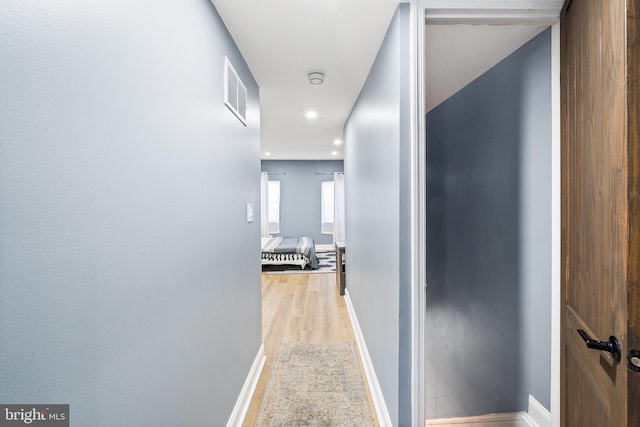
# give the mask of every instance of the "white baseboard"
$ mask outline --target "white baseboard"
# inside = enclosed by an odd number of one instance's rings
[[[246,379],[240,394],[237,400],[231,415],[227,423],[227,427],[241,427],[247,412],[265,363],[266,357],[264,350],[264,344],[261,344],[250,371]]]
[[[533,397],[529,395],[529,405],[528,412],[500,413],[468,417],[428,420],[424,423],[426,427],[439,426],[448,426],[453,427],[457,426],[480,427],[523,427],[527,426],[532,427],[551,427],[551,419],[550,412]]]
[[[531,427],[551,427],[551,415],[549,411],[532,396],[530,394],[529,398],[529,402],[528,413],[523,417],[528,423]]]
[[[425,425],[427,427],[443,426],[444,427],[525,427],[528,425],[524,418],[527,413],[521,412],[516,412],[512,413],[501,413],[489,414],[477,416],[448,418],[444,419],[426,420]]]
[[[356,339],[363,367],[368,384],[376,414],[380,427],[392,427],[393,425],[376,375],[358,320],[347,289],[345,291],[344,298]]]
[[[330,252],[334,252],[335,250],[335,245],[333,244],[317,244],[316,243],[315,248],[316,253]]]

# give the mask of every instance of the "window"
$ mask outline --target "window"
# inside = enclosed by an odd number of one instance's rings
[[[321,183],[321,234],[333,234],[334,228],[334,181],[326,181]]]
[[[271,181],[271,179],[268,183],[268,214],[269,230],[269,234],[276,234],[280,233],[280,181]]]

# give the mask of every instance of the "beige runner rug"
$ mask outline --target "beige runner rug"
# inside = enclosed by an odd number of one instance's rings
[[[366,395],[365,388],[353,343],[281,343],[270,381],[264,396],[257,422],[257,427],[284,426],[329,426],[362,427],[374,425]]]

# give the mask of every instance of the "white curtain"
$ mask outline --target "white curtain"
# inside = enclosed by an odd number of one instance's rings
[[[280,233],[280,181],[268,181],[268,211],[269,209],[268,216],[269,225],[268,230],[270,235]]]
[[[333,235],[334,237],[334,243],[337,241],[345,242],[345,188],[344,173],[340,172],[336,172],[334,175],[334,231]]]
[[[262,171],[261,176],[261,183],[260,187],[261,191],[261,237],[269,237],[269,203],[268,178],[268,173]]]
[[[334,230],[334,215],[335,211],[334,204],[335,200],[334,191],[334,181],[325,181],[321,183],[321,234],[333,234]]]

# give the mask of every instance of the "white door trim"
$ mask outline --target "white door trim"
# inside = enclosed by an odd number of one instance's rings
[[[413,426],[423,425],[425,418],[425,332],[426,302],[426,122],[426,101],[424,95],[424,53],[425,9],[423,0],[410,0],[410,14],[411,108],[411,264],[411,316],[412,320],[411,379],[411,417]]]
[[[551,65],[552,139],[551,170],[552,176],[551,187],[552,198],[551,205],[551,282],[551,347],[550,351],[551,363],[551,382],[550,401],[551,423],[552,427],[560,427],[560,376],[561,354],[560,338],[561,328],[561,126],[560,49],[560,23],[556,22],[551,28],[552,34],[551,44],[552,54]]]
[[[526,10],[519,9],[499,10],[476,9],[472,10],[468,9],[429,9],[425,16],[425,22],[428,24],[446,25],[451,24],[474,24],[503,25],[521,24],[542,25],[551,25],[558,21],[558,11],[546,9]]]

